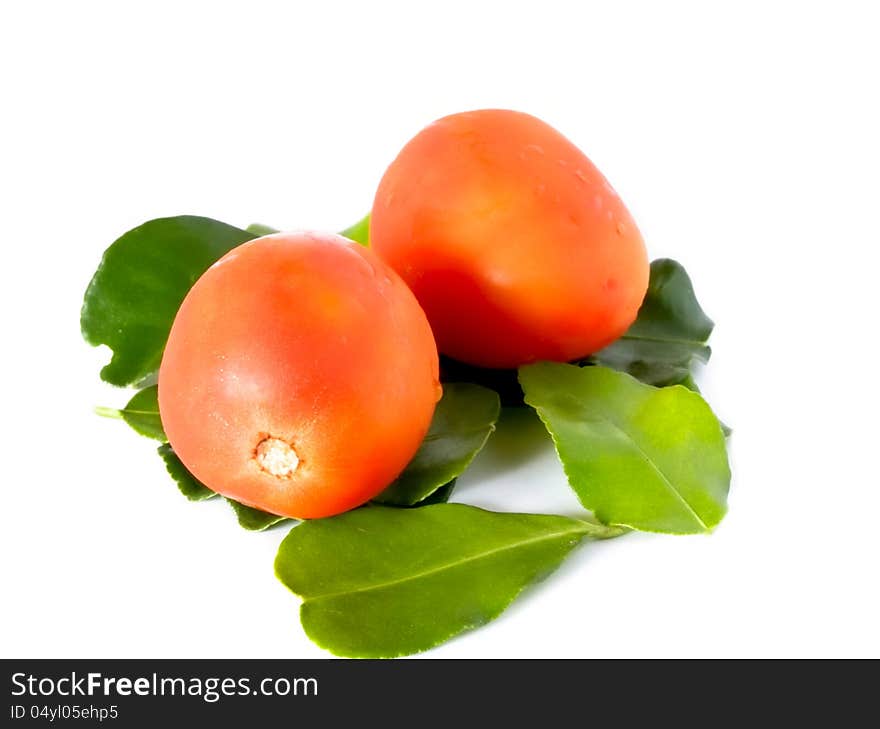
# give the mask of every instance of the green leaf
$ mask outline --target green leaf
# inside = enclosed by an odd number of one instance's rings
[[[453,479],[437,489],[427,497],[413,505],[414,508],[438,504],[447,503],[455,488],[457,479]]]
[[[369,214],[353,225],[340,232],[341,235],[364,246],[369,247],[369,238],[370,216]]]
[[[437,489],[423,500],[413,504],[399,504],[388,502],[383,505],[401,508],[419,508],[430,505],[447,503],[455,488],[457,479],[453,479]]]
[[[303,601],[300,612],[304,630],[315,643],[337,655],[352,657],[394,657],[426,650],[463,631],[483,625],[498,616],[526,586],[550,574],[582,538],[619,536],[620,530],[559,516],[495,513],[460,504],[440,504],[417,509],[399,509],[372,505],[329,518],[305,522],[291,531],[281,544],[275,563],[276,576]]]
[[[701,396],[681,386],[657,388],[642,383],[625,374],[605,368],[543,362],[520,368],[520,378],[528,403],[534,407],[551,434],[568,479],[582,504],[603,523],[621,525],[641,530],[680,534],[706,532],[718,524],[725,513],[730,474],[724,436],[719,422]]]
[[[192,475],[176,455],[169,444],[165,443],[157,449],[164,462],[169,475],[173,478],[182,494],[191,501],[201,501],[217,496],[215,492],[205,486]]]
[[[696,393],[701,394],[701,391],[699,387],[691,374],[689,374],[678,384]],[[722,421],[719,421],[723,432],[726,438],[732,434],[732,429]]]
[[[101,378],[119,387],[135,384],[152,375],[158,368],[172,322],[185,295],[205,270],[228,251],[255,236],[245,231],[208,218],[188,216],[152,220],[126,233],[108,248],[86,292],[81,313],[81,327],[84,338],[92,345],[107,344],[113,352],[111,362],[102,369]]]
[[[456,383],[445,385],[442,398],[437,404],[429,430],[415,456],[398,478],[373,500],[391,505],[410,506],[422,501],[463,472],[483,446],[494,429],[500,413],[499,396],[493,391],[474,384]]]
[[[252,234],[255,236],[260,237],[280,232],[279,230],[270,226],[258,223],[252,223],[246,227],[245,231]]]
[[[261,531],[280,523],[289,520],[288,518],[263,511],[240,503],[232,499],[226,498],[227,502],[229,503],[236,515],[239,525],[247,530],[256,531]]]
[[[711,350],[706,344],[714,326],[697,301],[690,278],[680,263],[670,259],[658,259],[651,263],[649,288],[635,322],[621,338],[589,358],[588,362],[606,366],[625,372],[648,384],[660,386],[680,383],[687,377],[693,360],[709,361]]]
[[[137,392],[129,401],[125,407],[115,412],[134,430],[141,435],[163,442],[167,441],[160,418],[158,406],[158,387],[154,385]]]

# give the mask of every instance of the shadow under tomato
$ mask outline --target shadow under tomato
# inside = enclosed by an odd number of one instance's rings
[[[440,356],[440,374],[441,382],[466,382],[481,385],[497,392],[504,407],[524,407],[523,393],[518,381],[518,374],[516,369],[490,369],[473,366],[445,356]]]

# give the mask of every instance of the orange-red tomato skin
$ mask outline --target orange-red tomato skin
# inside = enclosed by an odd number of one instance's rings
[[[405,146],[383,176],[372,207],[370,244],[408,283],[428,315],[441,353],[483,367],[512,367],[538,360],[570,361],[594,352],[618,338],[634,320],[647,288],[649,268],[645,247],[638,228],[618,195],[588,158],[556,130],[531,115],[505,110],[484,110],[451,115],[428,126]]]
[[[273,235],[251,241],[231,251],[198,280],[182,304],[171,331],[159,372],[159,400],[162,423],[175,453],[198,479],[219,493],[265,511],[296,518],[321,518],[353,508],[376,496],[399,474],[417,450],[428,428],[439,393],[437,350],[424,313],[401,279],[370,251],[332,234],[297,233]],[[266,471],[256,456],[259,445],[269,437],[290,445],[298,460],[294,471],[282,477]]]

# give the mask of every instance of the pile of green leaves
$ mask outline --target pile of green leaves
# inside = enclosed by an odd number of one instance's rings
[[[280,545],[275,565],[277,577],[302,600],[300,621],[312,641],[338,655],[356,657],[394,657],[422,651],[495,618],[529,585],[549,575],[580,542],[617,537],[631,530],[679,534],[709,533],[724,517],[730,476],[725,439],[727,432],[697,390],[692,374],[695,361],[708,362],[713,324],[698,304],[689,277],[677,261],[663,259],[652,262],[649,288],[635,324],[618,341],[582,362],[567,364],[540,362],[509,371],[481,370],[445,358],[441,364],[444,393],[422,446],[404,472],[371,504],[337,516],[299,523],[228,500],[243,528],[259,531],[283,523],[293,527]],[[83,337],[92,345],[106,344],[114,353],[100,376],[113,385],[139,388],[123,408],[97,408],[99,414],[120,418],[141,435],[160,441],[158,452],[182,494],[194,502],[217,496],[190,474],[167,443],[158,409],[156,375],[172,322],[186,293],[210,265],[238,244],[274,230],[257,224],[244,230],[204,217],[183,216],[152,220],[124,234],[108,248],[86,292],[81,318]],[[447,504],[459,477],[493,433],[502,405],[534,408],[552,437],[568,481],[586,511],[583,518],[491,512],[463,504]],[[342,232],[355,241],[368,246],[368,219]]]

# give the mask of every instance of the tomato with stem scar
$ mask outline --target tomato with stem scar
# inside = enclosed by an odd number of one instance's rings
[[[159,372],[159,401],[162,424],[175,452],[191,472],[209,488],[245,504],[280,515],[298,518],[326,517],[355,507],[377,495],[401,472],[417,450],[429,426],[441,390],[438,380],[438,356],[430,327],[419,304],[399,276],[369,250],[333,234],[297,233],[269,235],[243,244],[219,260],[196,282],[181,306],[171,330]]]

